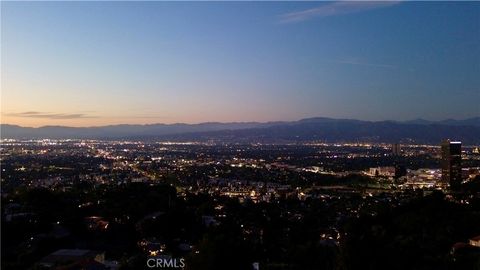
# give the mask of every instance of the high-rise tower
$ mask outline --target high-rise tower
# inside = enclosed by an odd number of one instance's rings
[[[459,188],[461,184],[462,180],[461,155],[461,142],[455,141],[446,140],[441,143],[442,157],[442,182],[450,184],[450,188],[454,190]]]

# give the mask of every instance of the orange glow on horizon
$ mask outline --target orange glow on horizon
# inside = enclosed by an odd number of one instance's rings
[[[45,126],[57,126],[80,127],[90,127],[127,124],[134,125],[165,124],[173,124],[177,123],[194,124],[209,122],[259,122],[280,121],[299,120],[297,119],[262,119],[257,116],[250,119],[248,119],[237,117],[228,117],[228,115],[224,115],[224,117],[211,118],[207,116],[202,117],[198,115],[191,117],[177,117],[173,118],[161,117],[156,118],[154,117],[102,117],[88,118],[66,119],[53,119],[35,118],[12,116],[2,114],[0,121],[1,124],[5,124],[16,125],[24,127],[33,127],[35,128]]]

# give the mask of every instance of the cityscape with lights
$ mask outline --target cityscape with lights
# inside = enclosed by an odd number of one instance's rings
[[[398,254],[391,254],[383,259],[364,257],[384,249],[361,238],[390,242],[390,252],[400,252],[401,242],[415,244],[417,252],[429,252],[442,258],[418,259],[417,263],[457,266],[474,264],[478,254],[478,206],[480,202],[480,147],[463,145],[455,141],[445,141],[438,145],[367,143],[323,143],[319,142],[280,144],[224,144],[211,142],[64,140],[43,139],[33,140],[3,139],[1,145],[2,167],[2,217],[4,257],[5,267],[19,269],[34,266],[40,269],[81,269],[95,265],[104,269],[131,269],[148,268],[144,262],[148,258],[182,258],[187,269],[217,269],[228,263],[234,264],[236,269],[250,269],[251,264],[268,269],[323,267],[338,266],[338,262],[360,264],[372,261],[387,266]],[[421,237],[403,241],[385,239],[386,235],[394,233],[404,237]],[[356,245],[365,246],[353,254],[346,253]],[[87,255],[71,255],[84,249]],[[437,239],[439,233],[445,233],[444,238]],[[439,251],[430,250],[433,243]],[[436,230],[430,236],[427,230]]]

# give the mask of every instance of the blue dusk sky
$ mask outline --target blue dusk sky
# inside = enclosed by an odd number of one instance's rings
[[[316,116],[370,120],[403,120],[421,118],[436,120],[451,118],[460,119],[480,116],[480,2],[9,2],[1,1],[1,122],[26,126],[58,125],[89,126],[125,123],[131,124],[220,121],[260,121],[293,120]]]

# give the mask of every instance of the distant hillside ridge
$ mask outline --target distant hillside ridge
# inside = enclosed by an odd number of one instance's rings
[[[60,139],[102,139],[106,140],[117,139],[159,139],[182,140],[220,140],[232,142],[288,142],[317,140],[330,142],[351,141],[396,142],[424,143],[437,144],[444,139],[451,139],[460,140],[466,144],[480,145],[480,117],[461,120],[455,120],[431,121],[419,119],[410,121],[366,121],[351,119],[338,119],[318,117],[292,121],[268,122],[264,123],[256,122],[239,122],[227,123],[211,122],[195,124],[182,124],[118,125],[91,127],[79,127],[47,126],[36,128],[22,127],[14,125],[4,124],[0,125],[0,133],[2,138],[22,139],[37,139],[41,138]]]

